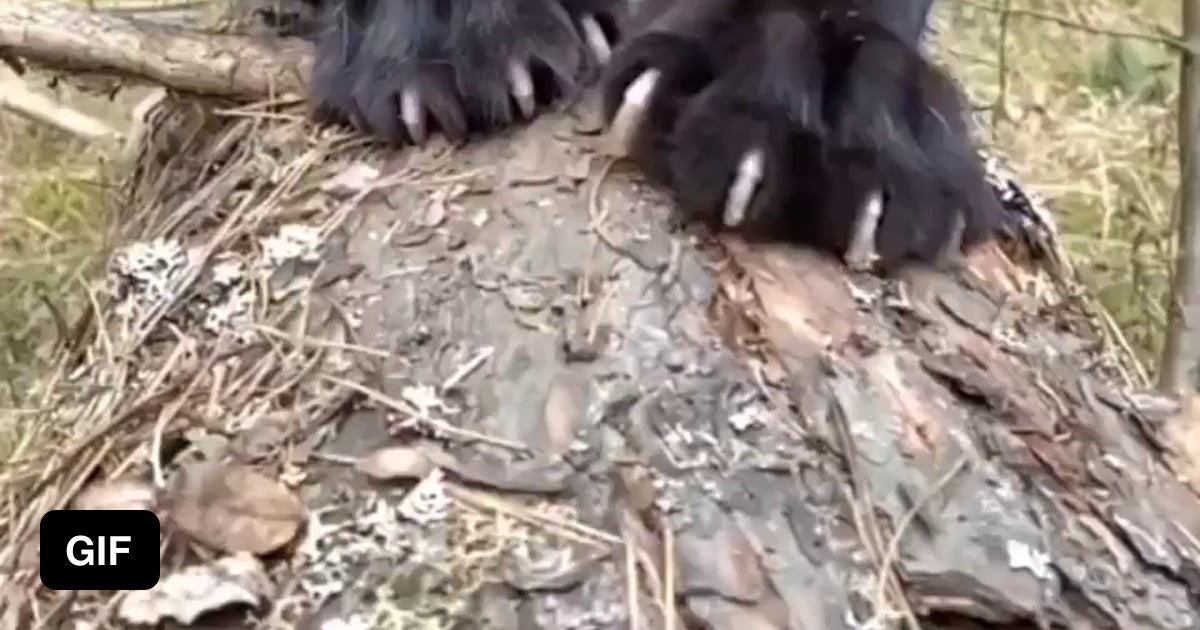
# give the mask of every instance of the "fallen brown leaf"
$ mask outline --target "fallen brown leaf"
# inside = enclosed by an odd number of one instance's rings
[[[209,463],[201,463],[182,470],[176,483],[169,518],[176,527],[205,545],[230,552],[246,551],[261,555],[273,552],[294,539],[306,519],[305,510],[298,497],[279,481],[266,476],[247,466],[225,466]]]

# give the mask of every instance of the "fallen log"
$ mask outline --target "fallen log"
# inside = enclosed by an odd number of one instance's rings
[[[996,247],[981,251],[957,274],[914,269],[894,279],[848,274],[841,264],[808,251],[670,230],[666,199],[602,157],[593,129],[568,113],[547,114],[524,128],[453,151],[437,145],[398,153],[352,147],[297,120],[256,118],[244,110],[164,153],[148,150],[140,166],[185,174],[186,194],[144,196],[127,219],[126,244],[166,239],[114,257],[114,277],[126,286],[101,307],[95,324],[44,395],[58,442],[6,477],[4,491],[26,509],[1,521],[3,566],[15,567],[0,619],[25,618],[64,599],[32,605],[20,587],[34,580],[27,549],[42,511],[74,502],[100,478],[153,479],[169,530],[217,551],[261,550],[207,515],[222,503],[254,506],[238,489],[195,491],[190,458],[252,467],[294,490],[313,515],[331,509],[350,515],[337,525],[310,520],[307,536],[270,575],[280,590],[259,612],[284,626],[301,618],[440,623],[485,616],[498,628],[642,627],[751,628],[977,627],[1200,628],[1200,500],[1188,484],[1184,407],[1140,390],[1141,380],[1122,369],[1079,300],[1037,285],[1038,273],[1013,266]],[[199,75],[207,60],[171,56],[170,70],[141,71],[132,58],[68,47],[57,53],[67,67],[131,72],[175,87],[237,85],[223,95],[263,95],[258,79],[170,83]],[[56,63],[38,44],[14,45],[15,28],[0,26],[0,45],[33,62]],[[134,26],[92,16],[96,32],[122,32],[124,45],[136,51]],[[0,25],[48,6],[0,7]],[[41,43],[59,40],[50,20],[33,17]],[[266,67],[303,62],[290,53],[276,61],[256,48]],[[340,586],[325,593],[313,585],[340,570]],[[51,13],[62,25],[78,18],[59,6]],[[222,50],[244,50],[243,44],[223,38]]]
[[[303,94],[312,59],[312,47],[307,42],[291,38],[251,38],[234,35],[193,31],[175,24],[125,19],[80,10],[60,2],[12,2],[0,6],[0,53],[65,72],[107,73],[153,83],[186,92],[251,100],[270,97],[284,98]]]

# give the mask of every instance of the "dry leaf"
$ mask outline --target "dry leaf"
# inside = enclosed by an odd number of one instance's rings
[[[305,510],[298,497],[279,481],[265,476],[246,466],[224,466],[212,463],[201,463],[182,470],[172,500],[170,519],[174,525],[198,541],[212,547],[232,552],[247,551],[260,555],[271,553],[293,540],[306,520]]]
[[[120,603],[117,614],[120,619],[131,624],[155,625],[171,618],[182,624],[190,624],[204,614],[236,605],[256,607],[271,594],[272,585],[260,561],[250,553],[239,553],[208,564],[191,566],[168,576],[150,590],[130,592]]]
[[[413,479],[422,478],[432,470],[433,464],[425,449],[405,446],[382,448],[358,460],[356,466],[359,471],[375,480],[382,481],[400,479]]]
[[[96,482],[88,485],[77,495],[71,507],[77,510],[153,510],[157,505],[156,493],[152,484],[132,479],[118,479]]]

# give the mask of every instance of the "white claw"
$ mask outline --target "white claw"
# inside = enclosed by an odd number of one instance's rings
[[[875,236],[882,213],[883,199],[881,190],[876,189],[868,195],[861,208],[857,217],[851,242],[844,256],[844,261],[852,271],[865,271],[871,268],[878,257],[875,247]]]
[[[585,40],[588,45],[601,63],[606,63],[611,56],[611,48],[606,36],[594,16],[588,15],[579,20],[583,31]]]
[[[627,153],[633,142],[634,137],[648,108],[657,85],[661,77],[661,72],[656,69],[648,69],[631,82],[624,92],[622,102],[612,121],[610,133],[613,140],[615,150],[621,154]]]
[[[765,155],[761,148],[755,147],[746,152],[739,161],[736,173],[727,195],[722,220],[725,227],[734,228],[743,222],[750,204],[764,176],[765,162]]]
[[[953,217],[954,225],[949,238],[939,252],[936,260],[937,264],[953,264],[962,257],[962,237],[965,230],[966,222],[963,212],[956,212]]]
[[[421,101],[419,89],[413,85],[404,89],[401,94],[401,118],[413,142],[417,144],[423,143],[427,137],[425,114]]]
[[[508,76],[511,92],[523,117],[527,119],[533,117],[535,106],[534,88],[532,78],[526,66],[515,60],[511,60],[508,67]]]

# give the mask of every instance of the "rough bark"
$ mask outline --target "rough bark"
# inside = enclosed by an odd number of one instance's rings
[[[391,400],[410,400],[414,384],[436,384],[451,432],[421,437],[440,444],[455,479],[499,496],[540,496],[601,533],[547,565],[528,561],[477,592],[469,606],[499,628],[628,628],[635,609],[643,628],[664,628],[669,617],[698,628],[860,628],[871,614],[890,608],[929,627],[1200,628],[1200,501],[1167,458],[1172,404],[1123,384],[1076,301],[1018,290],[1026,276],[992,247],[973,257],[963,274],[914,269],[894,280],[847,275],[842,265],[805,250],[683,235],[668,229],[669,204],[626,172],[599,175],[593,139],[566,115],[545,115],[527,128],[470,145],[439,161],[442,171],[378,193],[352,209],[326,243],[324,266],[336,279],[317,285],[302,328],[311,338],[348,328],[346,310],[358,308],[355,343],[374,350],[357,358],[345,380],[378,390]],[[338,405],[338,415],[286,425],[288,463],[307,466],[310,507],[367,500],[363,482],[330,461],[371,454],[388,441],[396,420],[381,404]],[[313,376],[308,363],[257,370],[241,404],[279,404],[288,387]],[[280,467],[284,448],[262,457],[262,429],[247,426],[231,437],[242,458]],[[230,211],[205,202],[170,228],[145,233],[190,234]],[[73,67],[138,70],[131,58],[87,60],[82,41],[60,58]],[[352,587],[320,613],[326,617],[364,608],[373,594]],[[295,216],[338,205],[331,192],[278,211]],[[367,558],[391,580],[415,560],[411,556]],[[384,165],[421,169],[414,152]],[[52,506],[71,498],[63,493],[37,503]],[[433,530],[418,540],[447,539]],[[64,450],[85,461],[82,447]],[[628,595],[630,575],[642,580]]]
[[[466,249],[452,236],[399,249],[372,242],[371,235],[387,232],[390,212],[365,210],[349,232],[348,259],[364,268],[360,295],[379,295],[364,312],[364,341],[392,352],[371,382],[397,398],[406,383],[444,380],[447,347],[461,360],[474,349],[491,347],[493,361],[466,382],[474,431],[530,446],[553,462],[555,453],[571,463],[556,485],[585,522],[643,543],[651,558],[662,558],[662,527],[671,526],[682,614],[719,628],[853,628],[877,598],[880,565],[899,571],[909,603],[928,627],[1046,623],[1074,628],[1196,628],[1195,595],[1200,592],[1200,501],[1163,461],[1163,426],[1172,405],[1114,383],[1086,317],[1067,302],[1054,306],[1006,287],[1008,268],[995,250],[979,254],[964,277],[918,269],[894,282],[846,275],[841,265],[810,252],[725,239],[723,249],[706,251],[666,231],[668,207],[621,175],[599,196],[610,217],[603,239],[587,227],[597,209],[560,181],[585,152],[582,141],[563,142],[565,121],[544,120],[512,140],[473,146],[455,156],[455,171],[506,163],[498,177],[536,182],[462,200],[464,217],[502,207],[506,218],[463,233]],[[621,560],[598,562],[566,596],[578,610],[591,610],[599,597],[620,605],[622,594],[603,590],[621,575]],[[576,294],[587,269],[595,270],[588,305],[552,313],[559,296]],[[389,278],[383,270],[416,265],[422,273]],[[552,596],[544,593],[522,604],[544,610]],[[416,198],[390,203],[394,207],[421,207]],[[533,160],[535,177],[513,173]],[[413,325],[429,338],[414,344]],[[359,428],[381,421],[366,413]]]

